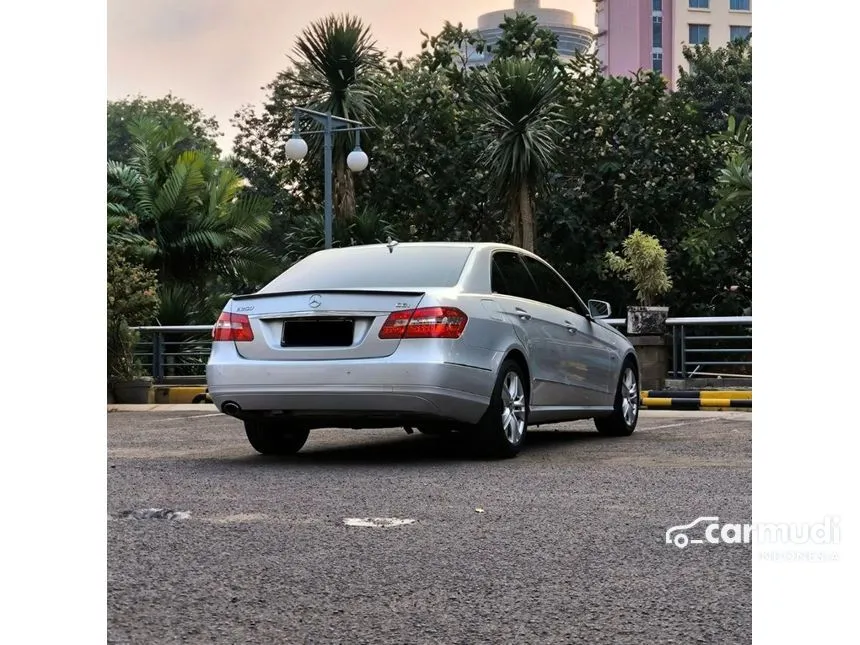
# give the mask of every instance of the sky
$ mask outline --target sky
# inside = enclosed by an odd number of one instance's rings
[[[234,132],[228,121],[239,107],[246,104],[260,105],[266,96],[262,88],[286,66],[296,38],[309,23],[332,13],[350,13],[360,16],[370,27],[379,47],[392,55],[401,50],[406,56],[419,53],[421,40],[420,29],[432,34],[438,33],[446,20],[474,29],[480,13],[513,7],[513,0],[112,0],[107,1],[108,100],[140,94],[154,99],[172,93],[217,118],[225,135],[219,143],[224,151],[229,150]],[[573,11],[578,24],[594,29],[594,0],[543,0],[542,6]]]

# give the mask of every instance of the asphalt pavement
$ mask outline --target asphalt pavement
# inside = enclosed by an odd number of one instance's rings
[[[455,437],[431,437],[394,430],[315,430],[303,450],[293,458],[262,458],[247,444],[241,422],[200,407],[159,412],[113,412],[108,415],[108,643],[434,643],[473,645],[480,643],[746,643],[751,641],[751,548],[745,544],[692,545],[682,549],[664,543],[667,528],[712,515],[727,523],[751,521],[751,415],[747,413],[644,412],[634,436],[618,439],[600,437],[588,421],[533,429],[519,458],[503,461],[474,460]],[[348,526],[369,518],[415,520],[395,526]],[[145,508],[177,512],[167,520]]]

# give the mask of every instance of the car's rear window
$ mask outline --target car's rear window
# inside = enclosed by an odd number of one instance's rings
[[[385,246],[365,246],[339,249],[314,254],[298,262],[262,289],[259,293],[264,293],[309,290],[382,288],[451,287],[457,284],[472,248],[464,246],[396,246],[391,250]]]

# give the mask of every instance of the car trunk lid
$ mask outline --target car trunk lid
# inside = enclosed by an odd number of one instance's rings
[[[391,312],[416,308],[424,295],[424,291],[325,290],[254,294],[234,297],[231,308],[234,313],[247,315],[253,332],[253,341],[235,342],[238,353],[246,359],[284,361],[355,359],[386,357],[390,355],[398,348],[400,339],[379,339],[379,331]]]

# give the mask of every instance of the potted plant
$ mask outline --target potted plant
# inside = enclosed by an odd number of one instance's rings
[[[131,328],[133,324],[144,324],[154,318],[158,310],[159,302],[155,272],[149,270],[136,260],[128,248],[118,244],[113,244],[108,247],[107,266],[107,311],[108,315],[107,334],[107,356],[108,400],[114,399],[116,403],[148,403],[150,390],[153,379],[145,373],[139,361],[135,359],[135,348],[140,336]]]
[[[656,298],[672,289],[672,282],[667,273],[666,260],[666,252],[656,237],[644,233],[637,229],[623,242],[621,255],[608,251],[605,258],[608,269],[634,285],[640,306],[627,307],[627,333],[633,335],[662,335],[665,331],[665,322],[668,316],[668,307],[655,305]]]

